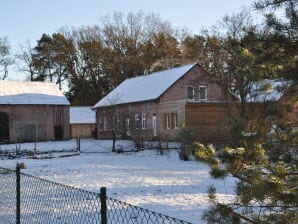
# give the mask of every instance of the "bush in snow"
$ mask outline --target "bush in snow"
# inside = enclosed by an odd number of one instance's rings
[[[179,131],[177,137],[179,140],[181,144],[181,148],[178,151],[179,157],[181,160],[188,161],[193,155],[193,149],[192,144],[195,140],[195,138],[193,132],[189,129],[184,126],[182,126]]]

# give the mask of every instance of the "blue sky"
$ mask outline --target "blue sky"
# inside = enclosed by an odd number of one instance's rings
[[[20,44],[25,45],[26,40],[30,40],[33,47],[36,43],[36,40],[40,38],[43,33],[51,34],[63,26],[73,26],[77,27],[85,25],[91,25],[98,24],[100,16],[119,11],[125,13],[143,11],[147,13],[153,12],[159,14],[162,19],[169,21],[176,27],[187,27],[194,33],[198,33],[204,27],[206,29],[218,21],[225,15],[239,12],[243,6],[251,6],[254,0],[1,0],[0,7],[0,37],[7,37],[12,47],[12,53],[16,53]]]

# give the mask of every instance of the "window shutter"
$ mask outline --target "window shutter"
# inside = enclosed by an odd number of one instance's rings
[[[164,129],[167,129],[167,114],[163,114],[163,125]]]

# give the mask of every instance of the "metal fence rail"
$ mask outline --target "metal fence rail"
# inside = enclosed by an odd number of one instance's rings
[[[135,224],[189,224],[191,223],[174,218],[144,209],[106,196],[106,188],[101,188],[100,193],[96,193],[83,190],[57,183],[20,172],[20,168],[18,166],[16,171],[0,168],[0,224],[79,224]]]

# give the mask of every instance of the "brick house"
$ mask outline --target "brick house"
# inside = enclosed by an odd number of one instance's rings
[[[221,141],[227,137],[227,104],[223,92],[219,86],[211,82],[208,73],[197,63],[191,64],[128,79],[123,82],[105,97],[97,102],[93,107],[96,111],[97,132],[98,138],[112,138],[112,130],[123,130],[118,132],[124,137],[133,134],[130,132],[136,132],[145,138],[152,138],[156,137],[171,140],[175,140],[180,126],[184,125],[193,130],[197,138],[202,141]]]
[[[69,103],[63,94],[54,83],[34,82],[24,82],[0,81],[0,142],[14,142],[35,141],[54,140],[69,139]]]
[[[94,133],[96,126],[95,111],[90,108],[92,107],[82,106],[71,106],[70,109],[70,134],[71,138],[90,138],[94,137]]]

